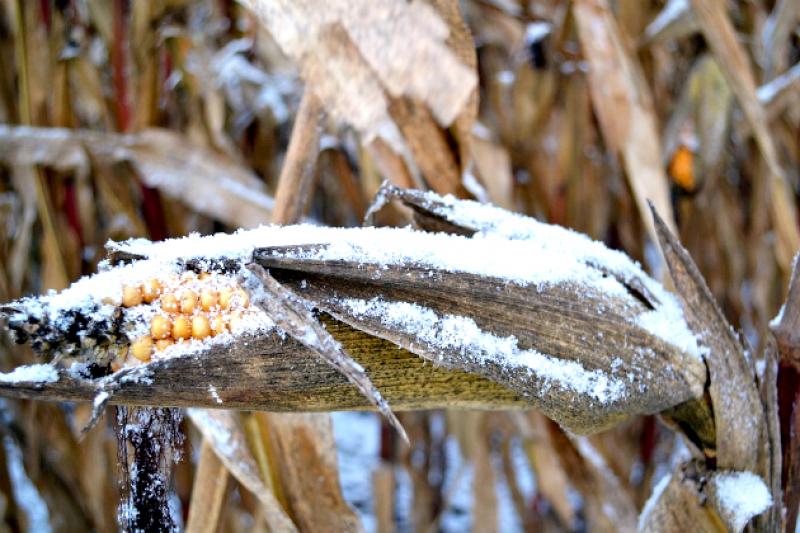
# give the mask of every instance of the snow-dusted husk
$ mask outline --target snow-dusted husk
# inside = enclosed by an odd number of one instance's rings
[[[120,245],[125,251],[164,261],[176,261],[194,258],[224,257],[249,261],[255,248],[296,247],[291,250],[273,251],[276,256],[313,260],[345,261],[378,266],[410,266],[457,273],[461,272],[503,280],[521,285],[541,287],[566,283],[572,283],[610,295],[625,296],[629,291],[618,279],[643,284],[656,301],[655,310],[640,315],[638,325],[684,352],[702,359],[704,350],[688,327],[677,299],[644,273],[640,267],[623,253],[606,248],[603,244],[568,229],[541,223],[533,219],[481,204],[453,199],[452,216],[479,231],[472,238],[438,233],[426,233],[407,228],[326,228],[307,225],[281,227],[263,226],[253,230],[203,237],[197,235],[157,243],[141,240],[129,241]]]
[[[560,359],[546,355],[532,349],[521,349],[515,336],[501,337],[481,330],[473,319],[464,316],[448,315],[439,315],[430,308],[406,302],[390,302],[377,297],[369,300],[349,298],[340,301],[357,317],[378,318],[387,328],[413,335],[435,349],[453,350],[482,366],[489,363],[533,373],[549,385],[561,387],[593,398],[602,403],[609,403],[620,399],[625,395],[626,385],[598,370],[588,370],[579,362]]]

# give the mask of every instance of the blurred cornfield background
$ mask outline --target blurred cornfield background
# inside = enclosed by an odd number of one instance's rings
[[[380,18],[367,16],[396,2],[355,3],[352,14],[335,2],[249,2],[272,6],[303,35],[304,23],[317,40],[289,57],[251,10],[231,0],[3,0],[0,13],[0,302],[61,287],[96,269],[107,240],[143,237],[158,240],[191,232],[209,233],[272,222],[276,188],[304,91],[315,90],[321,127],[309,136],[313,182],[293,199],[309,221],[336,226],[359,226],[381,181],[481,200],[581,231],[633,256],[661,280],[663,267],[645,215],[648,197],[673,222],[729,320],[742,331],[756,354],[784,296],[791,256],[797,250],[800,147],[800,3],[795,0],[702,1],[674,0],[425,0],[435,13],[449,31],[445,44],[466,69],[477,73],[478,86],[445,127],[430,98],[395,92],[378,105],[359,69],[361,52],[347,34]],[[640,418],[605,433],[575,442],[538,413],[449,411],[401,414],[413,445],[408,449],[375,414],[336,416],[343,490],[369,530],[439,530],[612,531],[632,528],[653,484],[685,451],[672,432],[653,417]],[[117,450],[110,417],[80,440],[91,406],[3,400],[0,415],[0,531],[43,531],[45,519],[57,531],[115,531],[118,497]],[[242,425],[267,490],[273,490],[296,524],[307,530],[324,530],[324,513],[339,512],[356,526],[336,483],[314,481],[336,479],[334,442],[326,441],[306,460],[269,443],[270,419],[248,414]],[[174,512],[187,521],[194,503],[214,518],[195,531],[261,531],[267,527],[259,500],[221,466],[209,465],[201,435],[186,421],[186,458],[174,469]],[[384,53],[388,60],[408,64],[408,78],[444,75],[416,56],[428,28],[421,24]],[[0,371],[32,361],[33,355],[3,339],[0,349]],[[363,117],[336,99],[338,83],[351,83],[364,100]],[[328,9],[354,19],[317,33]],[[391,136],[380,136],[374,105],[395,128]],[[221,490],[207,482],[212,474],[223,481]],[[399,209],[388,222],[404,223]]]

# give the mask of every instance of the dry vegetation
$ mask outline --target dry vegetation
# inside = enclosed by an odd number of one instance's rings
[[[57,288],[96,270],[107,240],[166,237],[312,219],[331,226],[360,226],[383,179],[402,189],[416,188],[482,200],[580,231],[634,257],[682,296],[689,324],[713,349],[704,398],[672,389],[667,410],[651,398],[618,414],[569,412],[557,398],[539,397],[532,412],[518,382],[470,368],[443,370],[369,333],[409,346],[368,324],[353,328],[327,317],[327,325],[395,408],[410,440],[410,447],[384,421],[371,513],[379,531],[392,531],[398,515],[417,532],[442,527],[454,493],[448,442],[454,440],[473,470],[472,530],[498,530],[498,482],[508,489],[520,525],[527,531],[633,531],[656,478],[676,469],[644,528],[666,530],[736,528],[709,480],[726,471],[755,471],[787,509],[783,520],[777,505],[749,526],[768,532],[796,522],[800,488],[800,412],[793,409],[800,386],[800,282],[795,283],[781,320],[769,324],[785,300],[800,239],[798,168],[800,164],[800,3],[793,0],[734,2],[694,0],[644,1],[384,0],[338,1],[242,0],[102,0],[41,1],[5,0],[0,12],[0,303]],[[188,531],[359,531],[361,522],[340,491],[330,415],[192,410],[180,425],[187,438],[168,438],[185,456],[173,469],[174,503]],[[37,530],[36,514],[20,505],[19,465],[45,501],[53,529],[115,531],[121,474],[113,420],[136,415],[116,408],[83,436],[93,405],[7,399],[0,417],[0,531]],[[262,358],[247,361],[275,379],[258,388],[230,373],[246,354],[164,370],[178,385],[155,396],[145,387],[127,389],[126,403],[210,407],[191,394],[194,376],[212,372],[238,392],[236,407],[266,407],[288,411],[366,408],[365,399],[306,346],[265,342]],[[420,227],[462,233],[471,231],[425,212],[411,195],[377,213],[376,224],[403,225],[413,212]],[[2,338],[0,370],[38,361],[32,352]],[[48,393],[50,399],[90,399],[95,390],[81,382],[61,382]],[[394,489],[405,469],[414,495],[410,509],[398,509]],[[537,480],[534,494],[524,491],[515,449]],[[491,407],[493,411],[412,411],[449,405]],[[340,287],[363,292],[356,278],[346,278]],[[665,400],[665,382],[654,382],[656,400]],[[567,427],[593,435],[576,437],[541,412]],[[664,219],[653,224],[648,199]],[[261,405],[245,397],[257,389]]]

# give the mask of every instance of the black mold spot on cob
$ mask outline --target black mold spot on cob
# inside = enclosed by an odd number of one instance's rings
[[[8,318],[8,328],[17,344],[29,343],[34,352],[41,357],[56,360],[65,357],[105,360],[109,358],[109,353],[114,346],[120,346],[129,342],[124,330],[124,317],[121,309],[117,308],[109,312],[100,312],[101,306],[97,304],[79,309],[69,309],[52,313],[48,312],[47,304],[27,297],[1,309],[0,313]]]

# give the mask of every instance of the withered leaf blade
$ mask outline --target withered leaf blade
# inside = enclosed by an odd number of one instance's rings
[[[645,28],[643,38],[646,44],[657,44],[685,37],[697,31],[697,23],[692,14],[688,0],[669,0],[651,23]]]
[[[588,80],[594,111],[597,116],[604,139],[611,149],[619,153],[640,215],[652,237],[654,232],[648,212],[647,201],[652,200],[663,214],[670,228],[674,228],[674,217],[670,200],[668,182],[663,166],[657,118],[650,89],[646,82],[638,59],[627,44],[623,29],[614,16],[607,0],[577,0],[572,9],[580,42],[589,64]]]
[[[601,430],[633,414],[656,413],[690,399],[702,389],[703,376],[699,365],[642,329],[632,325],[625,307],[637,305],[633,299],[609,301],[603,294],[587,292],[583,287],[560,286],[537,291],[475,277],[391,269],[381,271],[383,285],[337,272],[338,265],[297,263],[273,258],[264,261],[288,285],[318,301],[321,308],[355,328],[386,339],[437,364],[470,371],[511,387],[567,428],[583,434]],[[492,358],[495,345],[501,345],[511,361]],[[466,326],[468,333],[460,339],[459,323]],[[684,366],[673,367],[676,356]],[[644,384],[647,375],[655,385]]]
[[[557,227],[544,224],[533,218],[515,213],[489,205],[467,200],[459,200],[449,196],[441,196],[431,192],[399,188],[386,181],[382,185],[365,217],[365,224],[371,224],[376,213],[392,200],[397,200],[413,210],[415,224],[425,231],[442,232],[470,237],[476,234],[491,235],[513,240],[541,240],[554,235],[546,230]],[[561,228],[557,228],[558,239],[570,241],[578,249],[588,245],[591,252],[577,259],[591,267],[612,276],[642,298],[652,307],[656,307],[662,303],[651,289],[644,273],[638,272],[631,274],[629,258],[620,252],[611,250],[581,234]]]
[[[762,514],[772,503],[768,489],[761,478],[749,472],[733,472],[708,470],[702,462],[695,460],[680,465],[670,474],[661,479],[654,489],[639,518],[638,530],[642,532],[676,533],[682,531],[718,532],[727,531],[738,533],[754,518]]]
[[[326,1],[238,0],[254,12],[282,49],[298,66],[307,84],[321,100],[332,117],[355,128],[368,141],[380,136],[397,150],[403,141],[387,110],[388,97],[407,96],[423,102],[442,126],[451,125],[469,102],[477,83],[477,75],[445,43],[449,34],[448,26],[432,7],[422,2],[406,2],[394,0]]]
[[[282,247],[259,249],[253,257],[283,283],[317,303],[320,308],[354,327],[389,340],[436,363],[473,372],[509,386],[528,398],[549,416],[574,431],[585,433],[600,430],[634,413],[656,413],[702,394],[705,370],[701,360],[672,346],[640,325],[639,317],[652,309],[630,292],[618,293],[576,283],[525,285],[490,277],[450,272],[412,265],[371,265],[324,256],[336,246],[321,245],[312,247]],[[586,266],[586,273],[604,279],[604,274]]]
[[[700,533],[719,533],[726,530],[720,518],[711,506],[702,505],[704,498],[701,481],[709,473],[700,462],[691,462],[679,466],[675,471],[661,479],[654,489],[639,518],[638,532],[675,533],[683,531],[694,531]]]
[[[194,408],[188,410],[188,416],[210,444],[221,461],[234,477],[259,500],[265,511],[264,516],[271,530],[278,531],[297,531],[297,528],[280,504],[273,493],[264,483],[259,476],[257,463],[248,448],[245,440],[238,413],[231,411],[214,411]]]
[[[282,330],[317,354],[348,378],[361,392],[387,419],[400,434],[408,444],[408,436],[399,421],[360,365],[353,360],[343,349],[341,344],[333,338],[313,315],[311,311],[313,304],[300,297],[279,283],[260,265],[250,263],[247,268],[261,285],[253,288],[251,282],[250,293],[252,302],[263,309]]]
[[[800,410],[796,400],[799,391],[796,385],[784,386],[780,390],[781,396],[788,396],[790,413],[780,413],[782,417],[788,415],[788,427],[780,427],[778,420],[771,419],[771,431],[774,460],[778,464],[773,466],[773,496],[777,499],[780,495],[781,467],[787,478],[783,500],[786,510],[785,522],[789,524],[796,523],[800,502],[800,485],[797,481],[800,477],[800,436],[797,430],[800,425]],[[779,404],[775,389],[776,380],[774,372],[775,367],[779,368],[778,376],[792,376],[793,373],[800,372],[800,253],[795,258],[787,298],[778,315],[770,324],[770,329],[774,337],[774,344],[770,344],[772,357],[778,358],[778,364],[768,359],[768,369],[773,370],[768,376],[772,377],[773,406]],[[781,433],[788,440],[781,451]],[[778,410],[776,406],[773,412],[776,419]]]
[[[717,461],[721,468],[756,472],[764,476],[767,472],[758,472],[757,460],[759,448],[766,435],[765,420],[763,409],[755,382],[755,374],[744,353],[744,348],[720,310],[694,262],[675,236],[670,232],[652,205],[651,207],[660,245],[678,293],[683,301],[688,324],[702,339],[709,352],[705,358],[710,375],[709,390],[714,412],[717,440]]]
[[[254,410],[281,412],[309,412],[370,409],[372,404],[339,372],[300,342],[272,333],[259,337],[244,336],[233,346],[215,346],[184,356],[158,360],[137,368],[145,374],[123,379],[130,371],[112,378],[113,385],[81,376],[67,369],[54,368],[58,377],[56,381],[18,382],[0,381],[0,395],[54,401],[92,401],[100,392],[113,388],[107,403],[116,404]],[[383,339],[371,337],[323,314],[326,327],[368,371],[374,383],[394,409],[403,411],[449,407],[471,409],[522,409],[531,407],[529,402],[503,385],[470,373],[437,367]],[[212,386],[217,396],[210,393]]]
[[[268,222],[275,202],[267,193],[264,183],[242,164],[227,156],[190,143],[177,133],[160,129],[148,129],[135,134],[98,133],[94,131],[0,125],[0,160],[11,165],[41,165],[86,175],[95,161],[105,164],[127,162],[131,164],[146,185],[157,188],[170,197],[186,204],[197,211],[236,227],[252,227]]]

